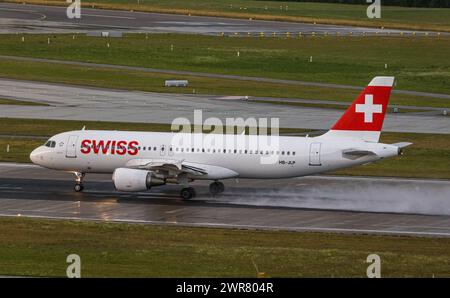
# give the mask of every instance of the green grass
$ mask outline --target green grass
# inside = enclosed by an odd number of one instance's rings
[[[29,163],[31,162],[29,158],[30,152],[39,146],[44,145],[44,140],[40,139],[28,139],[6,138],[0,138],[0,162],[14,162]],[[7,152],[7,148],[9,145],[9,152]]]
[[[377,27],[389,27],[436,30],[450,30],[450,9],[440,9],[382,6],[382,19],[368,19],[366,13],[367,5],[354,5],[319,3],[305,3],[270,1],[230,0],[226,1],[218,0],[172,0],[168,1],[152,0],[144,0],[137,6],[137,1],[123,0],[92,0],[88,2],[83,1],[82,5],[89,7],[95,6],[102,8],[171,13],[231,17],[291,21],[316,22],[320,23],[358,25]],[[65,0],[28,0],[27,3],[40,3],[62,5],[66,6]],[[7,0],[13,2],[23,2],[20,0]]]
[[[0,54],[9,55],[136,66],[165,69],[227,74],[330,83],[365,86],[372,77],[379,75],[392,75],[397,77],[397,89],[444,93],[450,94],[450,60],[448,56],[450,49],[450,38],[424,37],[414,38],[364,37],[269,38],[239,38],[193,35],[167,34],[151,34],[147,40],[144,34],[133,34],[120,38],[108,40],[104,38],[80,36],[73,40],[71,35],[52,35],[50,45],[47,44],[47,35],[27,35],[23,43],[19,35],[1,35],[0,40]],[[309,62],[309,57],[313,55],[313,63]],[[170,51],[172,43],[175,49]],[[236,57],[239,50],[241,57]],[[105,46],[110,42],[110,47]],[[388,64],[388,69],[383,68]]]
[[[367,265],[366,259],[369,254],[377,253],[381,258],[381,277],[449,277],[449,251],[450,239],[336,234],[304,233],[286,232],[156,226],[132,224],[100,223],[71,221],[39,220],[20,218],[0,218],[0,223],[3,231],[0,235],[0,275],[52,276],[65,276],[67,266],[66,259],[69,254],[78,254],[81,259],[81,277],[257,277],[252,261],[269,277],[365,277]]]
[[[381,142],[390,143],[405,141],[414,142],[412,146],[405,148],[403,156],[392,158],[371,164],[338,171],[330,174],[349,175],[381,176],[450,179],[450,135],[446,134],[395,133],[389,132],[382,132]],[[0,135],[33,136],[49,137],[58,133],[71,130],[77,130],[86,125],[87,129],[154,131],[170,131],[170,124],[152,124],[130,123],[54,120],[20,119],[0,118]],[[0,137],[0,161],[17,162],[29,162],[29,154],[36,147],[44,143],[44,140],[35,138],[27,139],[8,137]],[[308,129],[280,129],[281,134],[289,132],[304,132]],[[6,147],[9,143],[11,152],[6,153]]]
[[[170,124],[148,123],[129,123],[117,122],[95,121],[54,120],[34,119],[5,118],[0,118],[0,135],[23,136],[31,136],[48,137],[65,131],[80,130],[84,126],[88,129],[93,130],[97,129],[108,130],[148,131],[154,131],[159,132],[166,131],[170,131]]]
[[[171,131],[171,124],[153,123],[132,123],[118,122],[96,121],[55,120],[35,119],[5,118],[0,118],[0,135],[15,137],[25,137],[29,136],[34,137],[49,137],[61,132],[81,129],[84,125],[86,129],[95,130],[113,130],[136,131],[143,131],[166,132]],[[280,133],[300,133],[312,130],[307,129],[284,128],[280,128]],[[210,131],[204,130],[205,134]]]
[[[0,98],[0,105],[19,105],[36,106],[47,106],[46,104],[34,102],[19,100],[8,99]]]

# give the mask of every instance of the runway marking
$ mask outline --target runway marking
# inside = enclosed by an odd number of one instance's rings
[[[176,213],[184,210],[186,208],[178,208],[180,209],[168,210],[170,211],[165,211],[165,213],[170,214]]]
[[[259,230],[286,230],[290,231],[319,232],[350,233],[361,233],[365,234],[370,233],[375,234],[398,235],[421,236],[450,237],[450,233],[437,232],[413,231],[385,230],[359,229],[333,228],[301,227],[292,227],[256,225],[227,224],[225,223],[195,223],[179,222],[157,221],[140,220],[120,219],[112,219],[104,220],[97,218],[64,217],[54,216],[28,215],[21,214],[20,217],[36,218],[41,219],[59,219],[68,220],[91,221],[102,222],[100,221],[127,223],[135,223],[159,225],[176,225],[190,227],[209,227],[246,229]],[[18,217],[18,215],[6,214],[0,213],[0,216],[9,217]]]
[[[86,16],[96,17],[111,18],[124,19],[128,19],[135,20],[136,18],[131,17],[117,16],[105,15],[91,14],[87,14],[83,13],[83,17]]]

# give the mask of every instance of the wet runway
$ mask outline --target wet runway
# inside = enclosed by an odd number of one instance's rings
[[[101,31],[146,32],[216,34],[222,33],[229,34],[239,33],[259,35],[260,31],[267,34],[291,32],[295,34],[299,32],[306,34],[314,32],[320,34],[324,33],[333,34],[339,33],[347,35],[351,32],[355,35],[380,33],[381,34],[399,34],[401,30],[397,30],[341,26],[286,22],[263,21],[253,20],[180,15],[107,10],[81,8],[81,19],[69,19],[66,15],[66,7],[27,5],[7,3],[0,3],[0,33],[57,33]]]
[[[33,165],[0,163],[0,216],[26,216],[42,218],[56,218],[192,226],[326,232],[389,234],[450,237],[450,181],[434,180],[319,176],[280,180],[226,180],[226,192],[220,196],[212,197],[207,190],[208,182],[196,182],[192,185],[197,189],[197,197],[190,201],[183,201],[178,198],[179,186],[173,185],[152,189],[151,191],[133,194],[115,192],[109,175],[87,175],[85,182],[86,190],[82,193],[72,192],[73,183],[71,174],[46,170]]]

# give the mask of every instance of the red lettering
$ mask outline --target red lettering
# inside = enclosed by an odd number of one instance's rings
[[[100,144],[103,145],[103,140],[99,141],[98,145],[96,140],[94,140],[92,141],[93,147],[93,152],[96,154],[100,153],[99,152]]]
[[[115,153],[115,151],[116,141],[113,141],[112,144],[111,154],[114,155]]]
[[[106,143],[105,147],[102,142],[101,146],[102,152],[103,154],[107,154],[107,152],[108,152],[111,141],[112,140],[108,140]]]
[[[81,153],[85,154],[89,154],[91,150],[91,140],[83,140],[81,144]]]
[[[120,155],[124,155],[126,153],[126,149],[125,145],[128,143],[125,141],[118,141],[117,144],[117,148],[116,153]]]
[[[138,149],[139,141],[132,141],[128,143],[125,141],[115,141],[107,140],[109,141],[101,140],[83,140],[81,144],[81,153],[88,154],[92,152],[96,154],[102,153],[103,154],[107,154],[109,150],[111,154],[125,155],[126,154],[133,155],[137,155],[139,151]]]
[[[138,153],[138,149],[137,147],[139,143],[136,141],[132,141],[130,142],[129,143],[129,147],[128,154],[131,155],[137,155]]]

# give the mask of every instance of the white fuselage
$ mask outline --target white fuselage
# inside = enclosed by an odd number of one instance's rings
[[[317,137],[268,137],[240,135],[185,134],[186,139],[201,139],[201,142],[181,145],[174,141],[175,133],[81,130],[62,133],[52,137],[50,146],[42,146],[34,150],[30,156],[33,162],[42,166],[53,169],[85,173],[111,173],[118,168],[125,167],[136,160],[156,160],[179,161],[187,162],[200,168],[209,170],[207,175],[194,179],[222,179],[236,177],[269,179],[294,177],[314,174],[367,163],[398,154],[398,148],[392,145],[362,141],[358,139],[335,137],[324,135]],[[345,156],[344,151],[349,149],[370,151],[376,154],[353,157]],[[260,143],[267,143],[272,141],[272,147],[263,147]],[[221,169],[230,170],[222,175]]]

